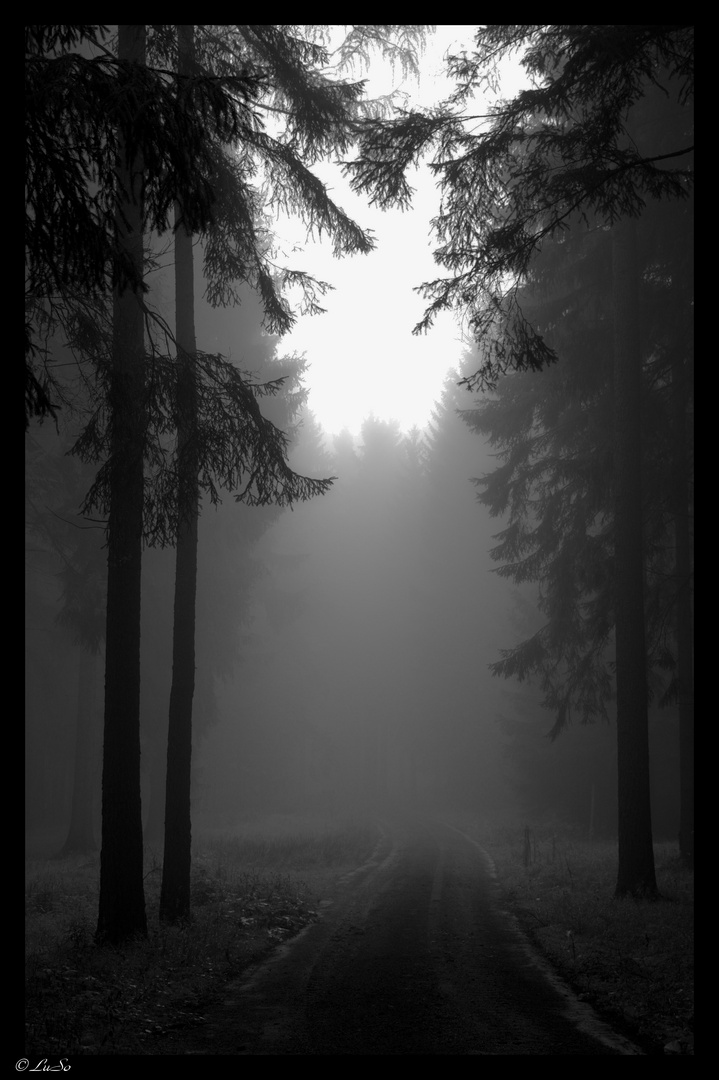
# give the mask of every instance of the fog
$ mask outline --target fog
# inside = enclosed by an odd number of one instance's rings
[[[422,481],[405,443],[390,425],[368,421],[358,447],[348,445],[332,470],[338,477],[333,491],[319,502],[283,515],[264,537],[259,550],[266,569],[257,586],[246,631],[252,642],[235,675],[221,690],[223,722],[210,738],[203,756],[208,773],[225,778],[210,800],[228,814],[259,794],[270,801],[341,807],[433,805],[464,797],[487,807],[502,803],[501,735],[497,724],[501,687],[493,685],[487,669],[491,638],[503,623],[501,591],[490,575],[487,558],[473,559],[473,550],[487,529],[478,520],[469,483],[450,494]]]
[[[428,426],[407,433],[395,422],[366,417],[360,435],[324,433],[303,396],[303,375],[275,338],[262,334],[260,305],[249,294],[239,310],[198,313],[199,343],[237,358],[259,378],[272,378],[294,371],[282,393],[262,407],[290,435],[290,466],[302,475],[336,478],[329,493],[288,509],[245,507],[226,492],[216,507],[205,501],[200,517],[192,802],[193,828],[226,829],[254,813],[378,814],[464,810],[496,820],[563,819],[589,834],[616,834],[616,733],[612,718],[587,725],[574,721],[555,742],[547,737],[555,719],[535,682],[493,676],[489,666],[540,625],[535,584],[519,587],[498,572],[491,553],[505,519],[489,515],[472,480],[498,468],[497,451],[462,419],[477,400],[457,383],[463,372],[450,372]],[[94,839],[99,840],[104,655],[102,649],[105,558],[103,525],[76,514],[94,471],[66,454],[73,431],[64,419],[59,426],[33,424],[28,435],[28,504],[26,696],[27,705],[26,788],[28,827],[62,844],[70,826],[73,796],[91,810]],[[171,665],[174,550],[146,548],[143,559],[142,672],[142,804],[146,844],[161,850]],[[651,717],[654,823],[657,835],[676,833],[676,711],[654,709]],[[77,621],[87,621],[89,611],[97,622],[97,653],[78,644]],[[464,365],[471,371],[477,358],[468,352]]]
[[[227,496],[219,506],[204,505],[200,526],[197,634],[197,681],[194,706],[193,827],[225,830],[253,813],[437,813],[463,809],[492,819],[564,818],[586,831],[612,834],[616,824],[614,724],[574,725],[554,743],[546,737],[553,721],[532,684],[496,678],[489,667],[536,617],[534,590],[521,590],[498,575],[490,553],[502,523],[478,503],[472,479],[495,468],[492,449],[461,421],[468,397],[452,373],[427,429],[403,435],[398,424],[367,417],[360,436],[326,436],[307,409],[293,428],[291,467],[306,475],[337,477],[329,494],[287,510],[246,508]],[[46,539],[28,552],[27,688],[27,817],[32,831],[52,832],[61,844],[70,820],[77,736],[91,776],[83,797],[92,801],[95,837],[99,837],[99,807],[103,658],[73,644],[72,628],[56,623],[69,586],[62,566],[62,543],[92,545],[96,567],[103,566],[102,530],[67,526],[68,508],[57,507],[55,547]],[[142,651],[142,787],[146,844],[161,846],[167,718],[170,683],[174,551],[147,549],[144,556]],[[32,432],[30,496],[52,499],[38,479],[65,470],[63,484],[75,492],[88,480],[75,460],[62,457],[63,436],[44,426]],[[657,832],[672,830],[676,817],[673,716],[654,718]],[[257,337],[259,351],[273,344]]]
[[[313,413],[308,373],[313,358],[287,355],[283,340],[264,333],[262,304],[247,289],[239,306],[214,311],[204,303],[200,251],[195,258],[197,347],[220,353],[257,380],[286,378],[279,395],[262,400],[262,411],[288,435],[290,466],[307,477],[335,477],[330,493],[289,509],[245,507],[224,491],[218,506],[204,501],[199,525],[192,812],[195,827],[230,828],[247,814],[316,811],[324,814],[469,811],[489,818],[562,819],[589,834],[616,835],[616,736],[613,690],[606,693],[606,719],[572,716],[557,739],[547,737],[558,719],[538,679],[499,678],[490,667],[540,629],[542,580],[516,584],[491,554],[510,519],[502,511],[492,518],[473,480],[496,473],[502,464],[496,445],[464,421],[483,400],[457,384],[481,365],[470,349],[448,375],[429,422],[408,432],[404,421],[387,419],[387,393],[376,365],[397,357],[397,338],[379,339],[369,365],[352,349],[365,341],[347,324],[344,340],[331,341],[345,397],[371,390],[377,410],[365,416],[359,433],[324,431]],[[31,419],[27,436],[26,671],[26,813],[29,828],[62,842],[79,814],[100,837],[100,781],[103,722],[105,523],[77,512],[96,472],[68,453],[80,430],[70,410],[61,410],[57,425]],[[174,551],[147,547],[143,555],[141,691],[142,803],[146,845],[162,845],[173,620]],[[526,412],[540,400],[569,420],[596,396],[596,432],[559,448],[558,461],[612,454],[606,419],[611,381],[605,369],[609,320],[583,311],[571,319],[563,297],[560,319],[563,368],[575,366],[578,391],[540,371],[525,394]],[[674,311],[690,310],[670,272],[646,271],[641,284],[656,309],[656,339],[647,340],[647,398],[656,397],[648,458],[654,477],[654,519],[651,614],[662,643],[669,605],[657,581],[671,578],[660,554],[673,525],[664,520],[663,386],[673,386],[674,373],[648,371],[665,356],[662,334],[674,334]],[[656,836],[676,834],[678,813],[678,729],[676,704],[658,688],[650,718],[653,819]],[[590,266],[595,293],[610,305],[609,233],[603,228],[577,240],[577,266]],[[154,239],[150,295],[153,306],[174,323],[172,243]],[[657,222],[673,260],[683,256],[687,232],[681,213]],[[602,513],[611,513],[607,476],[593,460],[584,472]],[[352,313],[374,311],[357,285],[346,291],[337,326],[350,322]],[[551,304],[528,295],[544,333],[557,329]],[[553,258],[567,266],[567,243],[547,245],[547,281],[553,282]],[[394,378],[392,393],[406,379],[408,400],[423,377],[416,367]],[[76,381],[82,415],[83,372],[71,366],[69,352],[64,379]],[[436,370],[446,370],[447,351],[429,335],[422,342],[437,351]],[[614,646],[610,620],[600,664],[610,669]],[[653,679],[665,661],[658,648],[650,660]],[[62,373],[63,342],[55,341],[53,358]],[[384,268],[396,276],[396,261],[378,253]],[[522,416],[503,420],[508,435]],[[576,542],[586,546],[592,521]]]
[[[492,572],[488,551],[495,524],[477,506],[469,476],[486,468],[486,453],[453,412],[457,390],[450,382],[431,431],[404,437],[393,424],[367,419],[360,439],[328,440],[306,414],[290,460],[295,470],[312,475],[337,477],[330,494],[283,512],[246,509],[229,499],[202,514],[199,557],[194,809],[209,823],[230,825],[247,811],[426,809],[465,803],[489,812],[506,809],[511,797],[501,718],[505,688],[487,670],[498,646],[508,642],[510,591]],[[40,587],[31,579],[30,594],[28,689],[32,817],[38,818],[38,766],[43,772],[42,816],[67,816],[77,690],[68,671],[82,656],[52,623],[52,571]],[[156,831],[157,787],[161,786],[170,670],[173,552],[146,551],[143,604],[143,802],[150,835]],[[102,662],[95,664],[95,727],[100,731]],[[37,750],[54,744],[49,761]],[[41,651],[41,635],[54,643]]]

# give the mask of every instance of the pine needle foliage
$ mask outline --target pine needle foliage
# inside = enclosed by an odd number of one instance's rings
[[[177,377],[177,360],[172,356],[156,354],[148,358],[143,407],[148,420],[144,447],[145,485],[142,534],[150,547],[175,544],[181,515],[179,496],[184,454],[195,456],[198,462],[198,491],[208,495],[213,505],[221,501],[221,489],[232,492],[235,500],[250,506],[276,505],[283,508],[327,492],[334,478],[316,480],[294,473],[287,463],[289,437],[261,414],[260,399],[279,393],[284,379],[257,383],[220,355],[197,352],[193,369],[195,408],[190,416],[182,414],[184,400]],[[109,485],[111,473],[112,418],[101,373],[97,406],[73,450],[82,459],[104,461],[83,503],[82,514],[106,514],[109,509]],[[177,428],[188,432],[188,441],[180,448],[177,441]]]
[[[143,288],[134,268],[117,243],[115,232],[117,154],[122,144],[127,161],[141,153],[145,166],[143,197],[146,228],[162,233],[169,230],[178,184],[182,185],[183,205],[188,227],[197,232],[209,225],[215,197],[210,180],[212,169],[212,138],[228,143],[240,135],[239,115],[227,86],[245,103],[256,87],[247,77],[236,75],[228,81],[200,77],[182,84],[165,71],[124,63],[112,54],[105,28],[69,28],[27,27],[26,31],[26,233],[27,289],[32,294],[54,294],[71,284],[92,292],[106,292],[109,286]],[[100,55],[56,51],[85,44],[100,47]]]
[[[287,333],[298,317],[282,294],[288,286],[300,288],[299,314],[322,312],[321,299],[332,286],[278,259],[270,216],[280,211],[303,218],[310,237],[330,236],[335,256],[372,251],[375,239],[336,204],[312,168],[318,160],[349,151],[363,107],[364,81],[344,78],[339,69],[353,58],[363,64],[376,41],[407,70],[416,69],[417,47],[425,28],[354,27],[334,60],[311,26],[196,26],[194,71],[178,75],[175,27],[148,26],[148,65],[128,65],[116,59],[114,39],[107,26],[26,26],[26,419],[54,415],[63,400],[43,338],[57,323],[57,311],[73,294],[99,300],[115,288],[146,292],[146,284],[118,241],[115,217],[118,200],[116,164],[120,147],[126,161],[143,159],[143,226],[146,233],[166,234],[173,230],[175,201],[182,206],[181,225],[204,241],[207,296],[212,305],[238,303],[242,284],[250,284],[261,295],[268,332]]]
[[[600,228],[585,233],[577,229],[546,244],[532,269],[532,283],[519,294],[525,315],[558,353],[559,362],[543,373],[509,373],[500,379],[495,392],[460,414],[469,427],[489,440],[496,452],[497,468],[474,481],[479,502],[504,523],[492,552],[497,574],[519,585],[536,586],[542,626],[512,648],[504,649],[490,670],[501,677],[535,681],[544,695],[542,703],[555,718],[549,735],[554,739],[572,718],[585,722],[608,717],[615,690],[611,656],[615,618],[615,465],[613,457],[610,233]],[[658,204],[643,215],[639,228],[639,248],[643,268],[639,299],[645,324],[642,403],[647,656],[650,696],[662,706],[676,700],[676,659],[675,610],[677,602],[674,534],[676,509],[668,480],[680,465],[691,476],[693,463],[675,461],[672,412],[677,375],[691,350],[690,314],[692,303],[691,277],[683,272],[691,241],[690,219],[684,203]]]
[[[500,380],[497,395],[461,415],[470,428],[484,435],[496,449],[499,464],[493,472],[475,480],[479,501],[505,522],[490,553],[498,565],[496,573],[520,586],[533,585],[538,591],[538,607],[543,626],[513,647],[500,650],[500,659],[489,666],[494,675],[536,682],[542,694],[542,704],[554,718],[550,736],[554,739],[574,715],[583,722],[607,717],[607,706],[613,695],[613,666],[607,655],[613,632],[611,499],[611,440],[608,436],[606,383],[602,385],[592,367],[589,383],[600,383],[594,394],[585,385],[583,403],[558,404],[569,395],[567,381],[577,381],[570,363],[561,363],[538,375],[530,372],[511,374]]]
[[[470,335],[482,345],[482,366],[465,380],[470,389],[491,388],[507,370],[540,370],[556,360],[556,353],[524,317],[517,295],[544,240],[565,233],[574,215],[611,225],[621,217],[639,215],[648,199],[686,198],[692,184],[691,140],[679,142],[657,156],[644,156],[626,128],[627,112],[654,85],[667,78],[680,106],[693,94],[693,25],[671,25],[497,25],[477,27],[473,52],[448,57],[448,71],[457,88],[447,101],[432,109],[404,111],[393,117],[363,120],[358,155],[344,166],[355,190],[367,194],[379,207],[406,207],[412,199],[406,172],[425,158],[436,177],[442,204],[433,225],[438,244],[434,260],[449,273],[416,288],[428,302],[424,315],[413,333],[427,332],[441,311],[456,310],[464,314]],[[532,86],[511,99],[476,108],[484,93],[498,90],[500,64],[517,55]]]

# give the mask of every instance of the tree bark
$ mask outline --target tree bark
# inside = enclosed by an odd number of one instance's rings
[[[140,630],[142,525],[143,521],[144,357],[144,322],[140,298],[128,287],[114,293],[112,378],[110,391],[111,437],[110,507],[107,538],[108,560],[105,698],[102,797],[102,840],[99,907],[97,942],[115,945],[135,935],[146,935],[147,929],[143,883],[143,854],[140,777]],[[141,276],[143,261],[143,212],[141,191],[143,163],[137,154],[127,159],[124,135],[120,131],[117,173],[118,185],[117,236]],[[145,62],[145,26],[119,26],[118,59],[142,66]]]
[[[179,492],[180,513],[176,555],[173,637],[173,665],[169,715],[165,814],[165,835],[160,917],[164,922],[174,922],[190,915],[192,714],[195,680],[195,639],[198,515],[197,409],[195,383],[196,349],[192,237],[182,223],[182,207],[176,203],[175,265],[176,328],[180,414],[178,418]],[[193,26],[178,26],[179,74],[191,74],[193,66]]]
[[[638,263],[636,253],[636,225],[629,218],[614,227],[612,254],[614,315],[614,364],[613,387],[615,434],[615,607],[618,780],[618,872],[615,896],[657,896],[651,824],[647,685],[644,598],[644,568],[641,460],[641,362],[638,297]]]

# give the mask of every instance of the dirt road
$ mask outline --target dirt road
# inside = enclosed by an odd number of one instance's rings
[[[579,1055],[636,1054],[641,1052],[601,1023],[588,1007],[576,1001],[534,957],[507,915],[500,910],[490,859],[472,840],[446,825],[431,824],[389,825],[371,860],[348,877],[334,902],[325,909],[323,917],[261,966],[250,979],[235,983],[220,1015],[209,1022],[203,1034],[205,1053],[240,1055],[384,1055],[388,1054]]]

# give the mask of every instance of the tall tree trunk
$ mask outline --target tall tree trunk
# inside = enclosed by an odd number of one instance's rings
[[[114,297],[112,378],[110,391],[111,435],[110,507],[107,540],[108,558],[105,703],[102,792],[102,839],[99,908],[97,941],[116,945],[131,936],[147,934],[144,893],[140,774],[140,636],[144,410],[143,403],[144,322],[140,299],[128,286],[122,291],[116,289]],[[118,159],[118,208],[116,218],[117,238],[141,275],[143,263],[143,214],[141,190],[143,164],[137,154],[128,160],[121,132]],[[140,65],[145,64],[145,26],[119,26],[118,59]]]
[[[694,697],[693,664],[692,569],[690,522],[690,497],[688,479],[687,424],[687,411],[689,400],[689,375],[685,365],[676,365],[674,372],[674,457],[675,477],[674,500],[677,662],[678,671],[680,807],[679,844],[682,863],[689,868],[694,867]]]
[[[165,835],[160,917],[163,921],[173,922],[190,915],[192,711],[195,681],[195,626],[198,520],[197,414],[195,380],[196,351],[192,237],[182,223],[182,207],[176,203],[175,257],[176,336],[178,352],[179,414],[178,423],[179,484],[179,526],[177,539],[173,637],[173,665],[169,715],[165,814]],[[179,74],[190,75],[193,68],[193,26],[178,26]]]
[[[653,896],[657,894],[651,824],[648,719],[644,599],[644,568],[641,460],[641,360],[638,299],[638,262],[636,254],[636,224],[629,218],[614,227],[612,253],[614,321],[615,522],[615,606],[618,781],[618,873],[615,896]]]
[[[93,826],[93,769],[96,740],[97,674],[97,654],[87,649],[82,649],[78,669],[78,694],[71,818],[67,836],[61,852],[62,856],[79,853],[96,851],[96,846]]]

